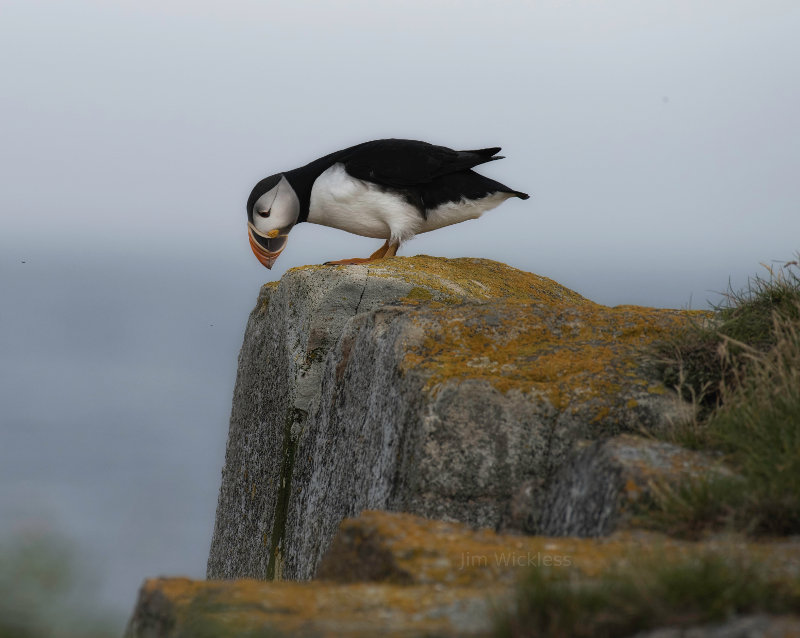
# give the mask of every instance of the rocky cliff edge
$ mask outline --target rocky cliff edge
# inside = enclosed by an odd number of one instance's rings
[[[603,307],[548,279],[487,260],[420,257],[392,259],[363,266],[307,267],[289,270],[279,282],[265,285],[249,318],[241,351],[224,468],[208,568],[208,578],[308,579],[314,575],[342,520],[366,510],[394,510],[500,530],[557,535],[597,536],[631,524],[628,505],[646,490],[654,474],[666,478],[711,470],[713,463],[700,456],[644,437],[685,413],[688,408],[652,376],[645,352],[648,345],[684,324],[692,313],[630,306]]]

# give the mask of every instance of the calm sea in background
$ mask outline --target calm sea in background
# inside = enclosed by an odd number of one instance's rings
[[[600,303],[704,308],[729,286],[741,287],[761,266],[791,259],[800,245],[800,82],[800,10],[794,2],[444,2],[446,1],[248,3],[3,1],[0,8],[0,416],[0,540],[46,532],[65,539],[96,584],[90,604],[113,611],[121,628],[144,578],[161,575],[205,576],[239,345],[260,285],[297,265],[371,254],[378,242],[307,224],[297,226],[273,272],[262,268],[248,250],[244,204],[256,180],[354,143],[381,137],[409,137],[462,148],[502,145],[507,158],[480,171],[532,195],[528,202],[512,201],[476,220],[417,238],[399,253],[486,257],[549,277]]]

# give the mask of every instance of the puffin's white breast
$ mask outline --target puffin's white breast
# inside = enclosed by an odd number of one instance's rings
[[[481,199],[448,202],[428,211],[426,220],[419,210],[399,195],[386,191],[378,185],[349,176],[341,163],[337,163],[322,173],[314,183],[311,193],[308,221],[314,223],[341,229],[359,235],[402,242],[419,233],[426,232],[478,217],[514,195],[508,193],[495,193]]]
[[[308,221],[314,223],[337,228],[363,236],[401,241],[408,239],[418,232],[424,220],[418,210],[398,195],[385,191],[378,185],[351,177],[346,172],[342,163],[337,163],[322,173],[314,183],[311,193]]]

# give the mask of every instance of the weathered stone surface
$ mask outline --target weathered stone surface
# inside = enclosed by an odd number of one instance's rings
[[[140,591],[137,605],[126,632],[126,638],[214,638],[223,636],[234,638],[311,637],[373,638],[377,636],[401,637],[420,636],[485,636],[490,634],[492,608],[485,589],[454,589],[433,585],[404,586],[367,583],[352,584],[269,582],[245,579],[233,581],[193,581],[181,578],[147,580]]]
[[[697,480],[713,474],[730,474],[718,459],[665,442],[639,436],[623,434],[609,439],[578,445],[573,453],[551,478],[543,494],[529,495],[525,526],[527,531],[546,535],[597,536],[608,534],[631,520],[636,506],[653,495],[653,490],[676,486],[684,482]]]
[[[429,520],[414,515],[379,511],[365,511],[357,518],[343,520],[329,551],[321,562],[316,578],[346,583],[372,581],[418,584],[444,583],[450,586],[513,585],[524,569],[545,567],[569,570],[573,577],[591,579],[635,561],[649,564],[675,562],[710,553],[732,560],[743,558],[758,565],[778,581],[796,579],[800,576],[800,542],[796,539],[762,542],[748,542],[737,536],[711,538],[701,541],[680,540],[658,533],[636,530],[625,530],[600,538],[529,536],[501,534],[485,529],[474,530],[460,523]]]
[[[648,376],[641,349],[685,320],[688,312],[629,307],[607,308],[591,302],[549,280],[481,259],[394,258],[368,266],[298,268],[286,274],[278,285],[266,285],[249,320],[242,350],[208,573],[211,578],[249,577],[303,579],[312,576],[342,519],[366,509],[398,510],[496,528],[509,525],[511,503],[522,484],[546,487],[577,441],[599,439],[623,432],[659,428],[686,410],[674,396]]]
[[[800,572],[800,546],[799,542],[746,543],[732,537],[694,543],[641,532],[623,532],[599,539],[560,537],[556,538],[501,535],[489,530],[473,530],[462,524],[427,520],[413,515],[382,512],[366,512],[357,519],[345,520],[330,550],[320,565],[320,579],[309,582],[268,582],[245,579],[233,581],[192,581],[182,578],[149,580],[144,584],[126,634],[127,638],[167,638],[215,636],[414,636],[491,636],[496,613],[512,610],[516,578],[532,568],[564,569],[572,582],[596,581],[604,572],[641,561],[686,560],[712,552],[735,560],[737,556],[759,563],[775,582],[795,582]],[[761,617],[754,626],[765,628],[797,626],[794,619]],[[706,626],[698,636],[737,636],[746,634],[714,633]]]

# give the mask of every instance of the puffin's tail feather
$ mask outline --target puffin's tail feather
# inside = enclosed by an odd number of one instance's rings
[[[501,147],[494,147],[490,148],[480,149],[463,151],[461,152],[479,155],[487,159],[484,161],[489,161],[504,158],[500,156],[492,157],[501,151]]]
[[[494,147],[490,148],[462,151],[458,154],[469,162],[469,166],[472,167],[492,161],[503,159],[503,156],[495,155],[502,149],[499,147]]]

